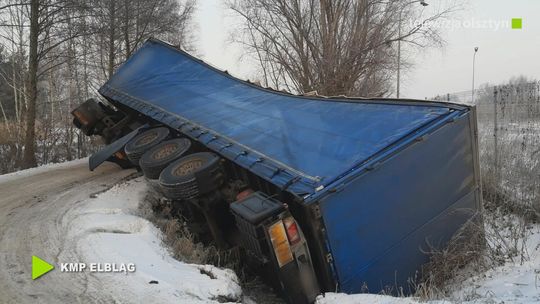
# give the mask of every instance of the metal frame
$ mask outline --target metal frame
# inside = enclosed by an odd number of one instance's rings
[[[481,175],[480,159],[479,158],[478,128],[477,111],[476,106],[472,106],[470,110],[470,129],[472,141],[472,150],[474,166],[475,176],[478,187],[478,198],[479,196],[478,203],[478,210],[483,211],[483,193]]]

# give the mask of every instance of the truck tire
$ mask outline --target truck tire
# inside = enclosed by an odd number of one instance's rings
[[[181,199],[185,200],[192,199],[215,190],[220,187],[224,180],[224,174],[219,157],[215,154],[207,152],[201,152],[185,156],[175,161],[166,167],[161,173],[159,179],[159,183],[163,193],[168,199]]]
[[[150,129],[138,135],[128,142],[125,147],[124,150],[128,158],[135,166],[139,166],[139,161],[141,157],[144,153],[164,140],[168,137],[170,132],[168,128],[164,127],[159,127],[157,128]]]
[[[186,138],[177,138],[170,140],[164,141],[158,144],[143,154],[139,161],[139,164],[145,177],[152,180],[159,179],[160,173],[172,162],[185,155],[191,149],[191,141]]]

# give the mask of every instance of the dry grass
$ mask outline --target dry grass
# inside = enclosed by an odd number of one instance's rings
[[[468,277],[478,274],[507,262],[523,263],[529,259],[525,245],[529,235],[528,225],[540,221],[540,162],[533,152],[534,149],[540,147],[540,134],[531,132],[527,124],[524,128],[507,128],[498,131],[497,162],[495,158],[493,136],[489,128],[481,130],[480,146],[484,210],[476,216],[480,221],[473,221],[457,233],[445,249],[430,250],[431,260],[423,269],[420,283],[412,284],[417,296],[426,300],[445,298]]]
[[[447,296],[449,283],[455,279],[457,274],[467,268],[476,272],[487,269],[484,259],[486,252],[485,231],[482,222],[482,216],[478,213],[465,225],[457,232],[445,248],[441,249],[431,247],[428,253],[430,256],[430,262],[423,266],[421,280],[418,284],[415,279],[410,281],[415,292],[415,296],[426,300],[443,298]]]
[[[181,220],[172,216],[172,211],[171,202],[159,197],[155,191],[151,190],[148,193],[144,201],[140,204],[139,209],[142,216],[151,222],[163,232],[163,241],[168,247],[173,255],[176,259],[190,263],[207,264],[211,261],[210,257],[215,250],[210,247],[205,247],[200,243],[196,242],[194,235],[190,232]]]
[[[526,88],[518,87],[508,89],[511,94],[515,90],[523,93],[511,95],[501,95],[497,100],[497,124],[495,120],[493,103],[485,105],[479,105],[478,110],[484,114],[479,116],[479,134],[480,158],[485,204],[485,208],[491,211],[500,210],[506,213],[512,213],[532,222],[540,222],[540,103],[535,94],[524,94]]]
[[[471,276],[487,271],[510,261],[520,263],[527,261],[529,257],[525,245],[529,235],[528,222],[521,217],[500,211],[486,211],[475,216],[475,220],[471,221],[460,230],[456,234],[444,249],[433,249],[427,253],[431,255],[430,262],[423,267],[421,281],[411,280],[411,284],[416,296],[424,300],[431,300],[448,298],[453,290],[461,289],[463,281]]]
[[[99,137],[90,137],[86,136],[73,127],[71,120],[67,121],[58,121],[54,123],[46,120],[41,120],[37,119],[35,129],[35,140],[37,165],[43,165],[49,163],[57,163],[71,160],[77,158],[81,158],[92,154],[100,150],[102,146],[101,141]],[[10,173],[21,169],[24,150],[24,136],[25,138],[24,125],[20,122],[9,121],[7,122],[0,122],[0,163],[0,174]]]
[[[164,198],[154,190],[149,190],[144,202],[140,203],[139,210],[141,215],[150,221],[163,232],[163,242],[169,249],[174,258],[183,262],[201,264],[211,264],[218,267],[233,268],[242,278],[243,270],[240,266],[238,254],[237,250],[220,250],[210,244],[204,244],[198,240],[198,236],[191,232],[187,224],[186,220],[179,215],[174,213],[173,202]]]
[[[18,159],[21,159],[23,150],[21,145],[16,143],[20,142],[16,139],[22,134],[22,130],[20,129],[18,124],[11,122],[2,122],[0,125],[0,155],[2,156],[0,159],[0,174],[8,173],[16,170],[19,165]]]
[[[423,269],[420,283],[412,284],[417,296],[426,300],[446,298],[453,290],[458,289],[466,278],[478,274],[507,262],[523,263],[529,259],[525,244],[529,236],[529,225],[540,222],[540,105],[537,98],[537,91],[527,94],[523,87],[516,87],[503,88],[509,92],[501,91],[497,99],[497,108],[494,107],[494,97],[490,95],[489,102],[478,105],[480,159],[484,208],[477,218],[483,220],[472,222],[457,233],[445,249],[430,250],[431,260]],[[493,115],[496,109],[497,116]]]
[[[245,296],[255,303],[280,304],[285,302],[272,289],[269,285],[265,284],[261,279],[252,272],[247,270],[241,262],[241,257],[238,248],[227,250],[219,250],[210,244],[204,244],[198,240],[198,236],[191,232],[184,218],[183,218],[175,212],[171,201],[165,199],[151,187],[144,201],[140,204],[139,209],[140,215],[150,221],[163,232],[163,242],[169,249],[174,258],[183,262],[201,264],[211,264],[215,266],[233,269],[236,273],[240,281]]]

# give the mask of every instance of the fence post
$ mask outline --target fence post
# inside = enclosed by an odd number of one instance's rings
[[[498,185],[499,181],[499,159],[498,138],[498,114],[497,107],[498,93],[497,86],[494,86],[493,99],[493,108],[494,126],[493,133],[494,131],[493,137],[494,135],[494,167],[495,185]]]

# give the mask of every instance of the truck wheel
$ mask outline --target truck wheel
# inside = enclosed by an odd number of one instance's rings
[[[145,176],[149,179],[159,179],[160,174],[164,168],[166,168],[170,163],[186,154],[191,147],[191,141],[186,138],[178,138],[175,139],[164,141],[158,144],[143,154],[139,161],[139,164]]]
[[[134,165],[139,166],[139,161],[142,155],[147,151],[161,142],[168,137],[169,133],[169,129],[165,127],[158,127],[146,131],[138,135],[126,144],[124,150],[128,158]]]
[[[224,180],[224,174],[220,162],[220,158],[215,154],[207,152],[201,152],[185,156],[168,165],[161,173],[159,179],[160,186],[164,195],[168,198],[173,199],[191,199],[215,190],[220,187]]]

